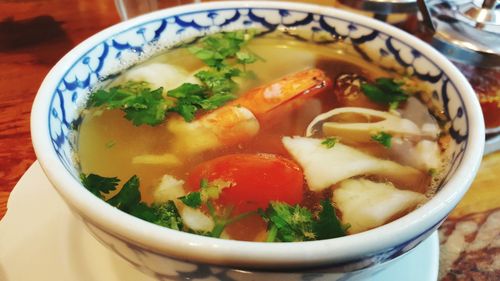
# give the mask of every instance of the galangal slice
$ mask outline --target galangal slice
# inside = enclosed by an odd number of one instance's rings
[[[388,133],[394,136],[398,136],[419,139],[423,138],[430,139],[436,139],[440,129],[436,126],[424,126],[421,128],[411,120],[403,118],[396,113],[392,113],[365,108],[355,107],[343,107],[337,108],[319,115],[311,122],[306,131],[306,136],[310,136],[314,135],[315,131],[321,129],[323,135],[340,137],[343,139],[359,142],[371,142],[371,136],[380,132]],[[354,120],[349,122],[343,121],[330,121],[331,119],[335,120],[341,118],[345,115],[349,115],[349,119]],[[360,122],[361,119],[365,122]],[[357,118],[353,117],[360,116]]]

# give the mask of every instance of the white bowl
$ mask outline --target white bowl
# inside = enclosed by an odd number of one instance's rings
[[[107,28],[78,45],[58,62],[43,81],[34,103],[31,118],[32,139],[38,159],[49,179],[76,216],[80,217],[97,239],[141,270],[160,278],[182,279],[187,278],[209,280],[287,280],[311,277],[321,273],[328,280],[351,277],[381,269],[395,258],[409,251],[434,232],[466,192],[478,169],[484,144],[484,128],[481,110],[471,87],[459,71],[442,55],[420,40],[400,30],[378,21],[343,11],[321,6],[294,3],[257,1],[219,2],[181,6],[148,14]],[[409,70],[426,82],[433,91],[433,100],[441,105],[452,122],[450,132],[453,139],[452,144],[450,170],[439,191],[429,202],[404,217],[372,230],[350,236],[320,241],[289,243],[263,243],[234,241],[204,237],[160,227],[129,215],[109,205],[86,190],[80,183],[78,170],[73,161],[74,137],[71,133],[72,124],[79,122],[77,110],[91,87],[107,75],[120,68],[131,57],[142,54],[152,44],[167,45],[208,32],[246,28],[255,27],[270,30],[278,28],[306,29],[328,37],[345,37],[358,47],[365,57],[377,62],[395,61],[396,68]],[[305,40],[324,41],[325,36],[314,36]]]

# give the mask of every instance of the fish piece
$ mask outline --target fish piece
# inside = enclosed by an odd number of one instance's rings
[[[183,187],[185,182],[174,177],[170,175],[166,174],[162,178],[159,184],[153,192],[154,204],[160,204],[165,203],[170,200],[174,201],[178,198],[186,194]]]
[[[283,137],[282,141],[285,147],[293,157],[302,167],[310,190],[315,191],[320,191],[348,178],[360,175],[373,175],[382,179],[386,179],[406,189],[414,189],[419,190],[422,185],[422,181],[427,178],[425,174],[418,170],[412,167],[404,166],[392,161],[379,159],[346,145],[337,142],[333,147],[329,148],[322,144],[325,139],[318,139],[302,137]]]
[[[195,209],[187,206],[184,206],[179,212],[183,222],[185,226],[195,231],[200,231],[209,232],[213,230],[215,224],[212,218],[208,215],[203,212],[199,209]]]
[[[149,83],[153,89],[163,87],[165,91],[175,88],[186,82],[197,81],[196,79],[185,70],[179,67],[174,66],[169,64],[161,63],[149,63],[151,64],[142,65],[131,69],[124,74],[117,82],[126,81],[145,81]]]
[[[364,179],[349,179],[342,182],[338,188],[334,189],[332,199],[335,205],[342,213],[341,219],[342,223],[352,225],[347,231],[351,234],[360,232],[371,229],[384,224],[399,217],[407,212],[412,210],[427,198],[423,195],[416,192],[405,190],[399,190],[390,183],[379,183]]]

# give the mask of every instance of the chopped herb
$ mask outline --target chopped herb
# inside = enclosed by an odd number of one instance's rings
[[[186,195],[178,198],[182,202],[187,206],[191,207],[192,208],[198,208],[202,205],[202,201],[201,192],[191,192]]]
[[[209,232],[197,233],[205,236],[220,237],[226,226],[256,213],[253,211],[239,214],[235,216],[231,217],[233,209],[231,206],[223,208],[221,212],[215,207],[213,201],[219,198],[220,193],[223,188],[230,186],[230,183],[222,180],[217,180],[210,182],[204,178],[200,180],[200,191],[196,192],[191,192],[184,196],[179,198],[185,205],[194,208],[198,208],[204,205],[208,211],[208,212],[214,223],[213,229]]]
[[[83,186],[88,190],[99,198],[104,199],[103,193],[105,196],[110,192],[115,190],[119,182],[119,179],[115,177],[104,177],[94,174],[86,175],[82,173],[80,176]]]
[[[211,92],[217,95],[225,95],[234,93],[237,90],[238,86],[231,78],[240,75],[240,70],[236,68],[230,68],[223,72],[221,71],[213,71],[205,70],[197,72],[195,75],[202,83],[204,83]]]
[[[344,226],[340,221],[336,215],[335,210],[331,203],[327,200],[323,200],[321,203],[322,209],[318,216],[318,220],[314,222],[312,227],[315,235],[316,239],[327,239],[339,237],[347,235],[346,231],[350,226],[348,225]]]
[[[391,109],[396,109],[399,105],[399,103],[407,100],[409,96],[401,87],[404,84],[395,80],[391,78],[377,78],[374,84],[366,83],[361,83],[361,89],[364,94],[371,100],[378,103],[385,104],[389,104]]]
[[[125,183],[119,192],[106,202],[134,216],[161,226],[177,230],[187,231],[206,236],[219,237],[227,226],[251,215],[258,214],[254,211],[246,212],[231,217],[233,208],[228,207],[219,214],[213,204],[212,200],[218,198],[221,188],[231,183],[213,181],[212,183],[203,178],[200,183],[201,192],[191,192],[179,199],[188,206],[197,208],[205,204],[214,222],[214,227],[211,231],[197,232],[185,227],[175,203],[171,200],[161,204],[150,206],[141,201],[141,195],[139,189],[140,182],[138,177],[134,175]],[[268,222],[268,241],[284,242],[301,241],[306,241],[318,239],[326,239],[344,236],[349,225],[342,225],[335,214],[335,210],[328,200],[321,201],[322,209],[316,220],[312,213],[307,209],[298,205],[292,206],[282,202],[271,202],[265,211],[259,210],[260,215]],[[107,194],[115,189],[119,182],[116,177],[110,178],[103,177],[93,174],[86,175],[82,173],[81,178],[84,186],[98,197],[103,198],[103,194]],[[205,201],[201,200],[203,191],[207,193]]]
[[[140,201],[141,197],[139,189],[140,182],[138,177],[134,175],[126,182],[117,194],[107,201],[110,205],[114,206],[136,217],[169,228],[179,230],[184,230],[182,220],[176,207],[173,201],[168,201],[162,204],[151,206],[149,206],[145,203]],[[115,177],[111,178],[102,177],[94,174],[88,174],[90,175],[81,174],[82,183],[86,188],[97,196],[104,200],[102,194],[107,194],[111,191],[115,190],[119,182],[119,179]]]
[[[371,139],[383,145],[384,147],[389,148],[391,147],[391,143],[392,135],[389,134],[384,132],[380,132],[376,134],[371,136]]]
[[[154,206],[155,214],[156,212],[156,217],[153,223],[166,227],[177,230],[182,230],[184,226],[181,218],[177,208],[173,201],[170,200],[165,203],[158,205]]]
[[[116,144],[117,143],[113,140],[108,141],[105,145],[105,147],[109,149],[115,146]]]
[[[269,232],[267,240],[269,242],[288,242],[301,241],[314,240],[315,236],[312,230],[312,225],[313,221],[311,212],[307,209],[298,205],[294,206],[281,202],[271,202],[265,212],[261,212],[261,216],[268,221],[269,228]]]
[[[153,208],[142,202],[137,203],[137,204],[129,206],[127,213],[128,213],[134,216],[150,222],[156,223],[156,220],[158,220],[158,216],[157,213],[154,208]]]
[[[239,63],[244,65],[246,64],[250,64],[256,62],[259,58],[255,55],[253,53],[240,51],[236,53],[236,57]]]
[[[125,118],[131,121],[136,126],[145,124],[153,126],[159,124],[164,120],[167,109],[173,106],[173,101],[165,99],[162,97],[163,88],[151,89],[149,84],[145,82],[128,81],[125,84],[110,88],[109,90],[99,89],[90,96],[87,106],[90,108],[95,107],[103,107],[107,109],[121,109],[125,114]]]
[[[322,210],[315,219],[313,215],[309,210],[298,205],[292,206],[286,203],[280,202],[271,202],[265,212],[261,210],[260,214],[268,223],[268,233],[267,242],[284,242],[305,241],[334,238],[344,236],[349,225],[342,225],[335,213],[335,210],[328,199],[321,202]]]
[[[327,148],[329,149],[334,147],[338,140],[337,138],[331,137],[329,138],[327,138],[323,141],[320,143],[323,145]]]
[[[227,66],[228,64],[227,59],[234,58],[240,50],[249,40],[253,38],[256,32],[255,30],[238,30],[240,31],[218,33],[210,35],[202,39],[199,44],[189,47],[189,51],[209,66],[219,70]]]
[[[251,77],[251,72],[243,71],[233,65],[238,64],[245,65],[254,62],[261,58],[250,52],[240,50],[256,34],[255,30],[240,31],[217,33],[204,38],[197,44],[189,47],[187,49],[211,68],[197,72],[195,76],[201,81],[201,85],[189,83],[185,83],[178,87],[167,92],[167,96],[174,99],[163,98],[163,88],[152,89],[147,82],[140,82],[130,81],[107,90],[100,89],[92,93],[88,102],[88,107],[103,107],[107,109],[120,109],[125,113],[125,117],[137,126],[145,124],[153,126],[160,124],[164,121],[167,112],[176,112],[188,122],[194,120],[197,110],[213,110],[236,98],[235,94],[238,89],[238,85],[232,78],[240,76],[246,76]]]
[[[168,110],[179,113],[187,122],[193,121],[196,111],[201,108],[201,104],[207,97],[207,92],[205,87],[195,84],[189,83],[185,83],[180,86],[174,89],[167,92],[167,95],[177,99],[177,104]]]
[[[134,175],[126,182],[118,193],[106,202],[126,212],[132,211],[136,205],[140,203],[141,195],[139,189],[140,182],[138,177]]]
[[[191,53],[201,60],[211,68],[207,70],[203,70],[196,73],[195,77],[201,81],[202,85],[186,83],[168,92],[167,95],[171,97],[177,98],[177,104],[169,109],[170,111],[177,112],[188,122],[193,120],[196,112],[201,109],[206,110],[213,110],[236,98],[235,94],[238,89],[238,85],[232,78],[245,75],[252,76],[248,73],[243,71],[236,67],[232,66],[231,60],[236,58],[238,63],[245,65],[256,61],[258,57],[247,52],[240,52],[241,47],[245,45],[247,41],[251,39],[256,32],[250,30],[248,31],[240,31],[219,33],[208,36],[201,40],[200,44],[194,45],[188,48]]]

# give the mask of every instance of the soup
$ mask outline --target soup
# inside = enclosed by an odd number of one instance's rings
[[[255,29],[210,35],[191,44],[176,47],[127,69],[108,85],[91,93],[86,107],[82,112],[83,121],[78,131],[78,158],[82,173],[82,183],[88,190],[117,208],[142,219],[173,229],[220,238],[254,241],[287,242],[327,239],[365,231],[392,221],[413,210],[432,196],[444,168],[444,152],[448,138],[441,125],[446,123],[438,111],[425,106],[429,96],[417,80],[386,71],[364,61],[346,41],[323,46],[291,39],[278,32],[261,36]]]

